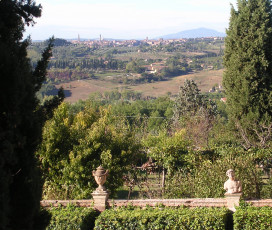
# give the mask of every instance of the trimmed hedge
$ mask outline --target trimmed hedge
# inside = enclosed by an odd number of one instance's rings
[[[170,230],[179,229],[188,229],[192,230],[196,229],[200,230],[201,229],[219,230],[228,229],[227,225],[228,219],[230,212],[225,208],[193,208],[191,209],[182,207],[174,208],[167,207],[163,208],[152,208],[148,207],[145,209],[131,207],[127,208],[118,208],[104,211],[100,215],[95,222],[95,230],[108,229],[172,229]]]
[[[92,230],[94,226],[95,219],[98,215],[98,214],[95,210],[91,208],[81,207],[76,207],[72,205],[65,207],[50,208],[48,211],[51,215],[51,218],[50,223],[46,229],[47,230],[80,230]]]
[[[263,230],[272,230],[272,207],[253,207],[249,206],[245,207],[241,206],[242,207],[237,207],[236,211],[233,216],[234,222],[234,229],[237,230],[256,230],[254,229]]]

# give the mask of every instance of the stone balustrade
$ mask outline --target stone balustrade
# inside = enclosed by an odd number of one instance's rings
[[[106,206],[110,208],[115,207],[126,206],[131,205],[140,207],[144,207],[148,205],[152,207],[157,206],[161,204],[165,206],[170,206],[175,207],[179,206],[194,207],[228,207],[226,198],[188,198],[186,199],[144,199],[132,200],[110,199],[108,200]],[[88,200],[43,200],[40,202],[42,207],[50,208],[51,207],[67,206],[68,204],[72,204],[79,207],[92,207],[97,208],[94,206],[94,202],[93,198]],[[246,202],[250,204],[255,207],[262,207],[267,206],[272,207],[272,199],[264,199],[262,200],[247,200]]]
[[[72,204],[79,207],[92,207],[97,210],[101,212],[107,208],[125,206],[131,205],[145,208],[143,207],[149,206],[154,207],[160,205],[178,207],[176,206],[195,207],[226,207],[235,213],[235,207],[239,206],[240,197],[242,196],[241,189],[241,183],[235,180],[234,173],[232,169],[227,171],[227,175],[230,179],[225,183],[224,187],[226,190],[225,198],[201,198],[173,199],[144,199],[132,200],[108,199],[109,195],[106,189],[103,185],[105,182],[108,174],[108,170],[104,170],[100,165],[95,172],[93,170],[93,174],[97,183],[99,186],[92,194],[94,200],[45,200],[41,201],[41,206],[46,208],[50,207],[67,206],[68,204]],[[245,201],[253,206],[258,207],[268,206],[272,208],[272,199],[268,199],[264,200],[251,200]]]

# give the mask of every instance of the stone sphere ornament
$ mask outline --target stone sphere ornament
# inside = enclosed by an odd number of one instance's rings
[[[106,170],[100,165],[97,169],[92,171],[92,175],[94,176],[95,180],[98,185],[98,188],[94,191],[99,192],[107,192],[106,188],[103,186],[106,181],[107,176],[108,174],[108,170]]]

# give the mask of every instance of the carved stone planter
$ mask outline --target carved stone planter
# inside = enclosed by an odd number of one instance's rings
[[[107,202],[109,195],[106,188],[103,186],[106,181],[107,176],[108,174],[108,170],[106,170],[101,166],[99,166],[96,171],[93,171],[92,173],[98,185],[98,187],[92,194],[94,201],[94,208],[101,212],[105,210],[106,208]]]
[[[98,192],[105,192],[107,191],[105,187],[103,186],[106,181],[107,176],[108,174],[108,170],[106,170],[101,166],[99,166],[96,171],[93,171],[92,173],[95,179],[95,180],[99,186],[98,187],[95,191]]]

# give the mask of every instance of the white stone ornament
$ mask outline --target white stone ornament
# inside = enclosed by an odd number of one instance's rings
[[[226,190],[226,194],[230,194],[241,193],[242,191],[242,189],[241,182],[236,180],[235,177],[235,175],[234,170],[230,169],[226,172],[226,174],[229,178],[224,184],[224,189]]]

